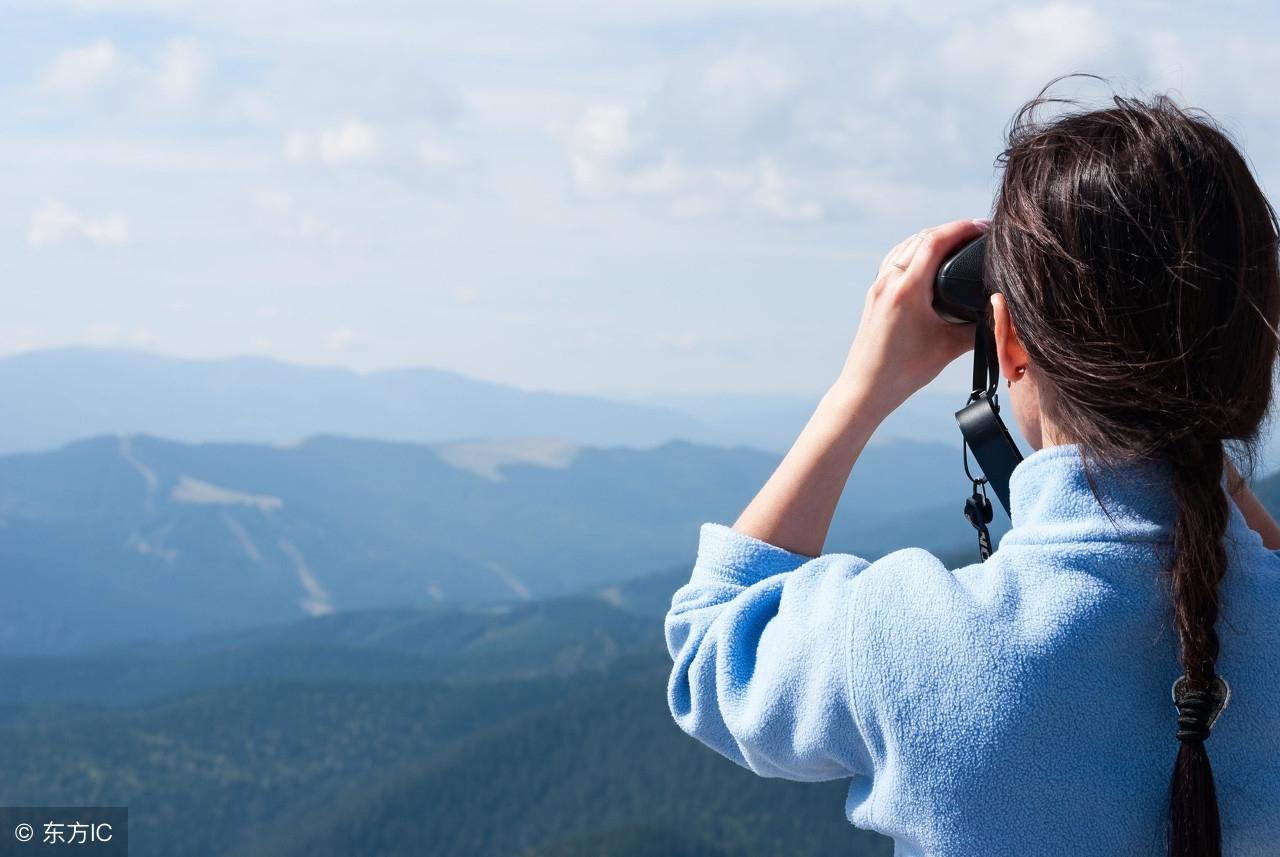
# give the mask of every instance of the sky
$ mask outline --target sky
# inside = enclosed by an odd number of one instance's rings
[[[0,354],[65,345],[129,347],[196,358],[257,353],[295,362],[361,369],[427,365],[528,388],[628,397],[725,392],[812,396],[833,381],[844,360],[868,286],[885,251],[922,226],[988,213],[1004,131],[1015,110],[1055,76],[1082,70],[1111,82],[1060,90],[1098,101],[1111,93],[1167,92],[1210,113],[1240,142],[1268,192],[1280,186],[1280,142],[1272,89],[1280,68],[1273,41],[1280,13],[1261,4],[1085,3],[891,3],[880,0],[650,0],[634,3],[359,0],[4,0],[0,73]],[[969,369],[961,359],[934,383],[938,391],[964,391]]]

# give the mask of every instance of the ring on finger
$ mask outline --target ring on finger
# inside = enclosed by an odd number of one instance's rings
[[[907,270],[918,246],[923,239],[924,235],[924,230],[910,237],[904,244],[894,260],[890,264],[894,267],[902,271]]]

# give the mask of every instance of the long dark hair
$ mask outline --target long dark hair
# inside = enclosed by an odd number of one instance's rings
[[[1000,164],[1004,169],[988,241],[987,272],[994,289],[1004,294],[1012,322],[1037,371],[1045,415],[1067,440],[1078,444],[1088,467],[1109,467],[1142,458],[1169,463],[1177,512],[1167,555],[1171,600],[1187,686],[1208,693],[1217,677],[1219,590],[1228,562],[1224,539],[1230,507],[1222,486],[1228,442],[1244,473],[1252,473],[1259,433],[1270,408],[1280,306],[1276,215],[1228,134],[1209,117],[1162,96],[1147,99],[1113,96],[1103,108],[1087,109],[1047,96],[1048,88],[1016,114]],[[1205,745],[1208,729],[1177,729],[1180,742],[1171,782],[1169,850],[1174,857],[1220,857],[1221,829],[1213,776]],[[1042,121],[1037,114],[1051,105],[1055,116]]]

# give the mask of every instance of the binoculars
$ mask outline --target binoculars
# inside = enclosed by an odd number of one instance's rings
[[[978,531],[980,557],[985,560],[991,551],[986,525],[992,518],[991,506],[984,489],[989,484],[1006,511],[1010,511],[1009,480],[1022,455],[1000,416],[996,390],[999,375],[993,331],[988,316],[990,290],[985,275],[985,253],[988,238],[985,233],[961,247],[943,262],[935,276],[933,306],[940,317],[951,323],[975,325],[973,383],[968,402],[955,416],[963,437],[964,469],[973,486],[972,496],[966,501],[965,516]],[[969,452],[973,453],[983,475],[975,477],[969,467]]]
[[[965,244],[943,262],[935,279],[933,306],[938,315],[951,323],[973,323],[985,320],[988,304],[988,294],[984,280],[984,262],[988,235],[984,234]]]

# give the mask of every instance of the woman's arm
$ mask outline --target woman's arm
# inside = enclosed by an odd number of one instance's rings
[[[837,383],[825,394],[797,440],[764,486],[735,522],[734,530],[798,554],[815,557],[822,553],[835,509],[854,464],[875,429],[888,413],[862,387]]]
[[[1246,481],[1242,478],[1232,462],[1227,459],[1228,483],[1232,498],[1239,508],[1248,526],[1260,535],[1266,548],[1273,550],[1280,550],[1280,526],[1252,491]]]
[[[668,686],[669,707],[680,728],[730,759],[762,775],[807,781],[868,775],[874,766],[854,711],[850,624],[861,576],[871,563],[852,554],[821,554],[834,509],[854,463],[879,421],[972,344],[973,327],[948,325],[932,311],[932,281],[943,256],[985,227],[972,221],[961,221],[913,236],[890,253],[869,293],[863,316],[844,369],[780,465],[733,527],[704,523],[691,580],[676,592],[665,620],[665,636],[673,667]]]
[[[986,221],[961,220],[915,234],[888,253],[869,292],[860,324],[842,372],[772,476],[734,524],[733,530],[798,554],[815,557],[822,553],[833,515],[852,468],[876,426],[911,395],[934,378],[948,364],[973,346],[973,327],[945,322],[932,310],[933,284],[938,266],[949,253],[987,228]]]
[[[663,627],[673,666],[668,685],[668,706],[679,728],[733,761],[761,775],[810,782],[866,775],[873,769],[864,738],[854,718],[850,672],[849,622],[854,582],[869,563],[853,555],[833,554],[811,559],[759,541],[723,525],[708,523],[701,527],[698,553],[690,581],[675,592]]]

